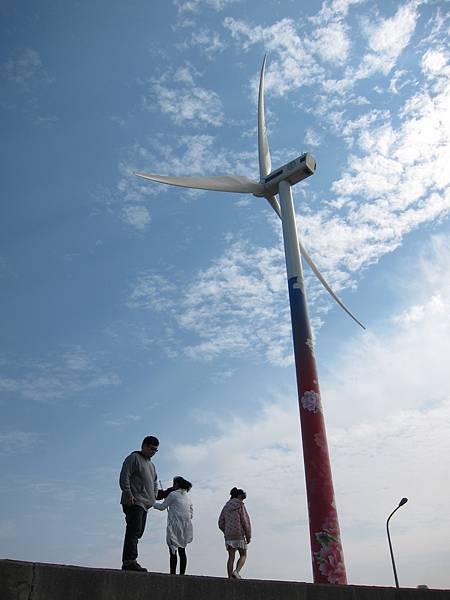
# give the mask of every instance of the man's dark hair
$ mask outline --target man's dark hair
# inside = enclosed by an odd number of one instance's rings
[[[144,439],[141,447],[146,446],[159,446],[159,441],[156,437],[152,436],[148,436],[144,438]]]

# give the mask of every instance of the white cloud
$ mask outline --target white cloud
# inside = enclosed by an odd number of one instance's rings
[[[450,247],[447,237],[437,236],[432,238],[427,250],[416,263],[412,259],[409,272],[404,272],[401,280],[396,272],[392,274],[392,280],[397,292],[407,299],[414,298],[414,302],[405,301],[405,307],[393,317],[385,337],[368,332],[353,346],[347,351],[344,347],[332,371],[333,389],[328,395],[334,422],[340,426],[355,422],[362,418],[359,398],[365,397],[364,410],[370,419],[382,414],[389,414],[393,397],[397,410],[421,410],[425,407],[439,404],[450,399],[448,379],[444,365],[450,349],[450,285],[446,276],[450,267]],[[380,364],[392,374],[388,378],[379,376]],[[352,391],[347,391],[350,380]]]
[[[5,455],[13,455],[27,453],[31,452],[41,441],[41,436],[37,433],[14,430],[12,431],[0,431],[0,456]]]
[[[205,124],[217,127],[223,124],[223,118],[222,104],[219,97],[215,92],[199,87],[192,86],[185,90],[171,89],[159,84],[154,86],[154,91],[156,95],[159,107],[163,113],[168,115],[176,125],[183,125],[187,122],[195,126],[205,125]]]
[[[58,402],[91,389],[118,385],[122,382],[116,373],[107,370],[103,365],[104,361],[100,355],[90,354],[78,347],[73,347],[62,352],[57,356],[51,356],[41,361],[27,361],[17,362],[5,361],[4,367],[8,367],[9,373],[17,373],[6,378],[0,378],[0,392],[9,393],[26,399],[43,402]]]
[[[299,220],[299,228],[308,250],[336,291],[355,286],[360,272],[400,246],[405,236],[423,224],[435,222],[445,217],[450,211],[449,147],[450,133],[447,116],[450,91],[449,80],[437,66],[442,66],[445,53],[439,45],[423,55],[422,66],[428,78],[405,103],[398,119],[387,110],[374,108],[349,121],[342,117],[336,121],[335,130],[341,134],[354,151],[341,175],[333,184],[328,198],[314,198],[322,201],[320,210],[310,204],[303,207]],[[264,282],[264,274],[259,274],[252,257],[264,252],[262,248],[241,247],[237,253],[232,243],[222,257],[217,258],[211,268],[197,274],[192,294],[188,285],[179,314],[169,313],[171,327],[177,326],[198,340],[185,345],[190,356],[212,358],[229,352],[244,353],[251,345],[248,340],[256,340],[265,358],[275,364],[288,364],[288,323],[286,329],[271,328],[268,317],[263,311],[245,312],[256,290],[255,281],[259,279]],[[249,174],[249,164],[255,163],[255,156],[248,152],[237,159],[246,166],[241,170],[233,162],[232,154],[215,146],[215,140],[210,135],[187,136],[180,140],[178,153],[170,146],[161,145],[159,151],[162,157],[160,173],[205,173],[204,165],[208,165],[208,173],[221,172]],[[408,4],[390,20],[378,21],[371,30],[373,48],[388,52],[400,49],[398,40],[390,47],[387,37],[394,23],[398,25],[400,40],[404,40],[413,32],[416,15],[413,5]],[[276,33],[283,31],[294,45],[300,43],[292,21],[286,19],[268,28],[251,27],[240,21],[228,18],[225,23],[235,37],[246,39],[248,44],[267,39],[274,41]],[[314,304],[316,316],[326,309],[321,301],[317,302],[318,285],[313,279],[308,282],[310,303]],[[284,307],[284,282],[278,288],[265,290],[266,298]],[[265,251],[279,262],[279,274],[284,273],[279,244]],[[196,311],[204,316],[204,328],[192,318]],[[248,332],[246,321],[252,322],[253,333]],[[333,108],[325,99],[324,106],[329,110]],[[221,321],[213,315],[222,315],[225,327]],[[315,139],[310,130],[308,134],[312,143]],[[267,349],[271,347],[276,350],[271,354]],[[235,284],[242,278],[243,286]],[[268,270],[275,269],[275,261]],[[231,274],[222,277],[222,271]]]
[[[307,146],[315,146],[315,147],[319,146],[322,142],[322,137],[318,132],[311,128],[309,128],[305,131],[305,135],[304,144]]]
[[[133,286],[132,291],[127,301],[127,307],[135,309],[151,309],[160,312],[168,309],[168,295],[176,292],[177,287],[163,276],[159,274],[143,274],[138,279]]]
[[[332,184],[329,198],[319,210],[304,206],[298,220],[301,235],[309,252],[336,291],[355,286],[360,272],[400,246],[405,236],[425,223],[435,222],[450,213],[450,173],[446,166],[450,161],[449,149],[450,131],[447,116],[450,88],[448,84],[443,88],[424,87],[408,100],[401,113],[400,123],[395,127],[389,111],[372,109],[359,118],[347,122],[341,132],[347,141],[359,154],[352,155],[340,178]],[[289,364],[291,357],[290,347],[289,318],[283,311],[287,308],[281,243],[266,249],[232,243],[222,256],[215,260],[210,268],[197,274],[192,287],[186,286],[178,314],[171,313],[170,300],[160,301],[161,307],[167,304],[170,323],[198,340],[186,342],[185,351],[191,357],[209,359],[230,353],[249,355],[255,347],[273,364]],[[184,172],[188,174],[187,165],[191,165],[192,173],[205,171],[203,165],[208,164],[208,171],[212,173],[217,169],[238,172],[231,162],[231,156],[221,151],[212,153],[214,139],[206,135],[186,139],[186,152],[181,162]],[[333,305],[317,296],[323,292],[313,277],[308,279],[309,298],[316,317]],[[278,286],[271,286],[268,279],[277,273]],[[258,305],[259,297],[264,297],[264,304]]]
[[[349,8],[360,1],[344,1],[324,2],[321,11],[308,19],[317,27],[305,33],[301,23],[297,23],[292,19],[286,18],[265,27],[230,17],[224,18],[224,26],[245,51],[254,44],[261,44],[271,53],[266,76],[266,90],[277,95],[284,95],[303,86],[319,86],[325,96],[325,114],[330,110],[330,101],[340,97],[341,106],[346,109],[353,98],[352,90],[358,80],[368,78],[376,73],[388,74],[395,66],[400,56],[411,40],[419,14],[413,1],[399,7],[395,15],[389,18],[363,19],[363,30],[369,49],[362,52],[359,38],[352,44],[349,34],[350,26],[346,20]],[[257,87],[257,77],[251,87]],[[355,62],[360,63],[358,67],[351,66]]]
[[[220,36],[218,32],[205,29],[201,29],[193,31],[189,38],[182,44],[179,46],[183,49],[191,47],[199,48],[201,53],[205,55],[208,59],[212,59],[219,53],[223,51],[227,46]]]
[[[182,351],[188,356],[195,359],[210,360],[228,352],[236,356],[252,356],[265,359],[275,364],[289,364],[292,360],[292,351],[290,345],[290,321],[282,249],[258,248],[242,242],[233,242],[225,253],[207,269],[199,272],[191,283],[183,287],[182,295],[176,304],[171,296],[176,290],[170,282],[160,276],[147,275],[142,277],[136,282],[128,301],[129,308],[148,308],[165,312],[172,326],[175,325],[194,338],[195,342],[184,342]],[[255,320],[258,325],[255,329]]]
[[[154,184],[136,177],[132,172],[139,171],[154,173],[175,175],[238,174],[256,178],[257,168],[257,151],[243,151],[237,152],[219,145],[215,137],[207,134],[178,136],[173,144],[157,137],[148,141],[148,147],[136,144],[127,150],[125,157],[118,167],[123,176],[118,183],[118,193],[127,202],[137,203],[171,189],[175,193],[173,188],[159,184]],[[188,193],[187,189],[182,192]]]
[[[422,57],[421,65],[425,74],[430,77],[445,77],[446,79],[450,79],[449,53],[443,48],[429,48]]]
[[[316,29],[313,36],[314,42],[313,46],[314,50],[324,61],[328,61],[332,63],[345,63],[348,57],[350,46],[350,40],[347,34],[347,27],[341,22],[332,22],[326,26]]]
[[[141,205],[126,205],[122,210],[122,217],[123,221],[127,223],[139,231],[144,231],[151,220],[149,210],[145,206]]]
[[[43,116],[41,115],[35,117],[34,122],[37,125],[46,128],[52,127],[54,125],[59,121],[59,117],[55,115],[47,115]]]
[[[414,31],[418,17],[418,13],[416,9],[415,3],[408,3],[399,7],[397,11],[393,17],[385,19],[381,18],[375,22],[367,20],[365,26],[365,32],[367,37],[370,50],[363,58],[361,64],[354,75],[356,79],[366,78],[375,73],[380,72],[386,76],[395,65],[399,57],[409,42]]]
[[[205,89],[195,84],[195,76],[199,75],[187,65],[176,70],[171,78],[167,72],[159,81],[154,83],[152,89],[153,95],[160,110],[170,118],[176,125],[184,125],[189,124],[195,127],[210,125],[216,127],[222,126],[224,117],[222,103],[218,94],[211,90]],[[151,110],[155,109],[152,99],[146,99],[145,106]]]
[[[31,48],[23,48],[25,49],[16,50],[11,57],[6,60],[0,67],[0,73],[4,79],[17,85],[25,91],[29,91],[31,84],[39,82],[49,82],[50,80],[47,72],[37,51]]]
[[[111,415],[104,415],[106,425],[113,427],[121,427],[133,424],[141,420],[141,416],[131,414],[120,417],[115,417]]]
[[[262,27],[258,25],[250,25],[243,21],[228,17],[224,19],[224,27],[229,30],[233,38],[240,42],[245,50],[255,43],[262,43],[267,50],[271,52],[271,59],[268,65],[265,81],[267,91],[279,95],[283,95],[292,89],[296,89],[303,85],[310,85],[324,78],[324,70],[315,59],[311,50],[311,42],[308,38],[300,36],[292,19],[285,18],[268,27]],[[255,79],[252,87],[257,86],[257,80]],[[320,48],[321,43],[317,42],[316,49]]]
[[[450,132],[446,118],[449,89],[435,94],[424,87],[405,105],[400,126],[394,128],[388,111],[373,110],[361,117],[347,123],[342,134],[363,154],[351,156],[347,167],[340,178],[332,184],[333,195],[318,212],[305,205],[298,220],[300,232],[310,253],[336,291],[355,285],[359,273],[399,246],[406,235],[421,225],[439,220],[450,212],[450,196],[448,162]],[[199,339],[196,343],[188,343],[184,349],[191,357],[211,359],[226,353],[248,354],[250,348],[258,347],[267,360],[275,364],[288,364],[291,359],[289,340],[289,320],[278,307],[286,308],[281,243],[275,247],[266,249],[231,245],[210,269],[198,274],[193,287],[186,288],[179,313],[170,316],[172,322]],[[197,135],[181,164],[201,169],[200,164],[207,164],[212,174],[218,162],[222,167],[227,164],[228,156],[217,154],[211,161],[207,158],[214,139]],[[333,305],[317,298],[323,292],[315,279],[310,277],[308,285],[310,303],[315,307],[315,318]],[[281,278],[277,289],[267,286],[266,275],[255,262],[265,251],[271,258],[269,263],[260,263],[271,273],[277,272]],[[267,304],[255,310],[246,310],[261,292]],[[195,314],[202,314],[202,319],[196,320]]]
[[[403,495],[411,500],[392,525],[402,585],[412,587],[424,583],[445,587],[445,570],[435,574],[430,568],[435,551],[449,555],[445,532],[450,524],[445,502],[449,491],[443,458],[450,450],[446,426],[450,413],[450,404],[446,402],[434,408],[421,411],[395,409],[389,414],[379,414],[376,419],[340,429],[329,426],[329,437],[337,501],[349,583],[393,585],[385,536],[385,519]],[[244,576],[258,578],[311,581],[308,526],[297,404],[295,395],[288,399],[276,400],[264,406],[259,415],[250,422],[237,415],[225,417],[222,426],[216,422],[217,434],[194,445],[177,445],[171,463],[173,473],[179,472],[195,483],[192,492],[195,513],[194,526],[195,543],[189,548],[190,572],[223,575],[225,563],[225,553],[221,536],[214,525],[221,507],[227,498],[228,490],[236,485],[247,490],[247,507],[252,518],[253,536]],[[283,554],[266,554],[267,547],[283,547]],[[381,363],[379,372],[386,376],[386,365]],[[423,506],[429,506],[435,517],[428,515]],[[361,396],[362,412],[367,404]],[[433,537],[428,536],[430,527],[435,531]]]
[[[421,225],[444,217],[450,210],[450,175],[446,165],[450,159],[450,128],[447,117],[447,108],[450,97],[450,79],[446,79],[446,85],[434,92],[426,86],[409,99],[401,112],[401,122],[396,128],[389,113],[385,111],[373,110],[358,119],[346,123],[341,131],[350,145],[357,145],[361,153],[350,155],[348,165],[339,179],[332,184],[331,189],[336,196],[329,204],[339,212],[328,209],[302,216],[300,223],[309,249],[326,270],[338,271],[343,268],[355,272],[377,260],[400,245],[404,236]]]
[[[408,75],[406,70],[401,69],[395,71],[392,77],[389,85],[389,89],[392,93],[397,94],[406,86],[413,82],[411,78]]]
[[[198,12],[204,7],[210,8],[217,11],[223,10],[227,5],[234,3],[240,0],[174,0],[174,4],[176,5],[180,13],[187,12],[195,13]]]
[[[410,271],[400,283],[408,298],[414,272],[414,290],[427,308],[414,323],[405,318],[400,327],[398,318],[371,333],[364,344],[361,336],[347,341],[321,387],[329,439],[336,495],[348,572],[349,583],[392,585],[392,574],[385,534],[385,520],[403,495],[410,500],[391,524],[391,532],[394,537],[401,583],[406,587],[425,583],[430,586],[445,587],[448,583],[445,565],[449,558],[447,536],[450,520],[446,506],[450,490],[445,457],[450,454],[448,423],[450,416],[450,389],[447,364],[450,351],[450,285],[445,275],[450,267],[450,245],[445,237],[434,237],[429,253],[418,262],[411,260]],[[247,506],[253,522],[254,534],[245,571],[246,576],[266,579],[311,580],[303,469],[301,457],[297,399],[292,389],[277,397],[265,398],[260,411],[251,419],[235,414],[209,415],[208,423],[216,432],[195,444],[175,444],[169,463],[172,473],[181,473],[194,483],[192,493],[195,509],[195,543],[189,548],[190,572],[223,575],[226,555],[216,525],[217,516],[230,488],[236,484],[248,491]],[[143,552],[153,557],[159,568],[159,559],[155,557],[158,540],[143,540]],[[415,307],[406,303],[402,315],[411,314]],[[267,553],[267,547],[283,548],[283,553]]]
[[[329,1],[324,1],[321,9],[318,14],[310,18],[311,22],[320,24],[325,22],[326,23],[337,18],[344,17],[346,16],[351,6],[354,5],[361,4],[365,0],[333,0]]]

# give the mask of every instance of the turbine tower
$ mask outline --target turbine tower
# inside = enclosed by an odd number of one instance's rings
[[[305,153],[279,168],[272,170],[265,120],[264,101],[264,78],[266,59],[264,55],[260,76],[258,104],[258,140],[260,181],[256,182],[244,176],[213,176],[175,177],[135,172],[137,176],[156,182],[189,188],[227,192],[250,193],[258,197],[266,198],[282,222],[291,314],[300,416],[308,507],[313,577],[315,583],[347,584],[346,574],[333,486],[324,419],[303,277],[301,254],[325,288],[346,313],[360,325],[364,327],[335,294],[324,278],[299,240],[297,230],[291,187],[315,172],[316,162],[311,154]]]

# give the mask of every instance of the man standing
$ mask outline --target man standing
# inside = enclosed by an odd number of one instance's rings
[[[138,541],[144,533],[148,508],[152,507],[158,496],[157,474],[151,459],[158,450],[159,440],[153,436],[148,436],[143,439],[141,450],[132,452],[124,461],[120,474],[119,483],[122,491],[121,502],[126,521],[126,529],[123,548],[122,563],[122,570],[140,571],[148,571],[137,562],[138,552]]]

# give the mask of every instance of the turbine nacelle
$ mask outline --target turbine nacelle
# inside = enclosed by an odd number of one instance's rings
[[[290,185],[294,185],[300,181],[314,174],[316,167],[316,162],[313,156],[309,153],[305,153],[279,168],[273,171],[266,176],[261,178],[260,183],[265,187],[262,193],[254,193],[255,196],[263,197],[274,196],[278,193],[278,185],[282,180],[287,180]]]

